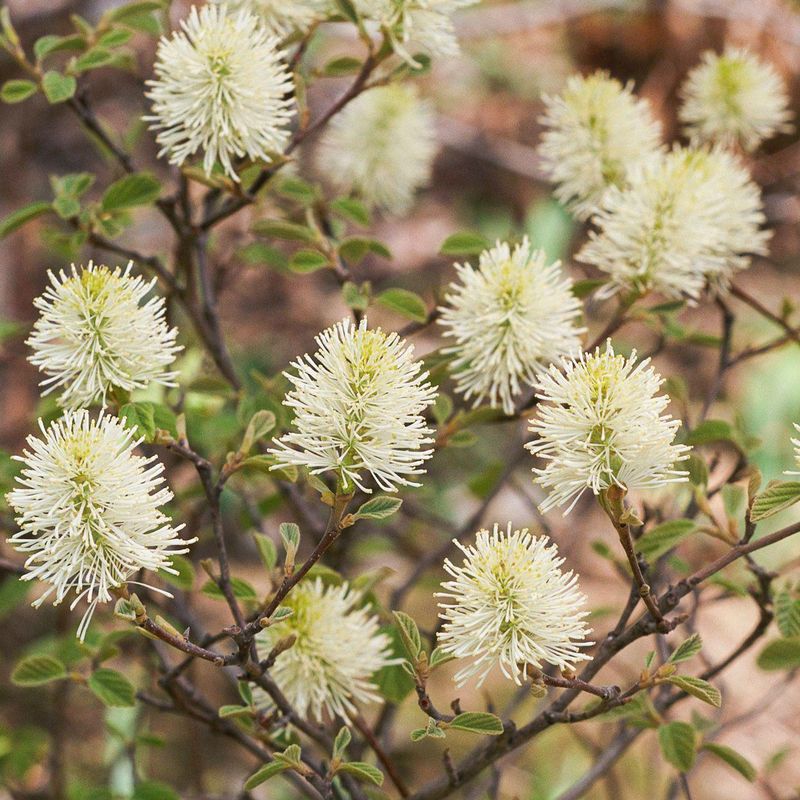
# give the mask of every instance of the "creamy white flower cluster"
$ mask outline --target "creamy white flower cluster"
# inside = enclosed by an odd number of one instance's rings
[[[513,414],[515,400],[521,393],[524,385],[532,385],[538,372],[565,356],[580,352],[580,335],[585,330],[577,325],[582,305],[572,292],[572,282],[563,273],[559,262],[549,264],[543,251],[533,249],[526,238],[512,250],[507,243],[498,242],[495,247],[481,253],[477,269],[465,264],[456,266],[459,281],[452,284],[440,312],[439,321],[455,344],[442,351],[455,356],[450,367],[456,381],[456,389],[476,405],[487,399],[492,407],[502,407],[506,414]]]
[[[429,102],[420,100],[416,91],[411,87],[396,84],[370,89],[359,96],[332,120],[320,143],[317,160],[318,169],[332,184],[342,190],[355,192],[370,206],[378,207],[395,214],[405,213],[413,203],[415,192],[428,182],[437,148],[433,106]]]
[[[46,428],[40,421],[42,437],[28,436],[28,449],[17,459],[24,464],[18,486],[6,495],[20,529],[8,542],[27,556],[25,580],[39,579],[51,585],[34,603],[37,608],[50,596],[57,605],[73,593],[72,609],[85,597],[89,604],[78,629],[78,636],[83,640],[96,605],[113,600],[113,591],[124,585],[132,575],[142,569],[171,571],[171,555],[186,553],[192,540],[182,540],[177,533],[184,526],[173,527],[161,508],[172,499],[172,493],[164,484],[163,465],[153,456],[147,458],[134,453],[140,440],[120,420],[103,412],[95,419],[85,410],[69,411]]]
[[[379,25],[388,36],[396,54],[412,64],[416,63],[414,56],[421,52],[434,56],[452,56],[458,54],[459,46],[451,16],[458,10],[475,4],[479,0],[354,0],[354,6],[363,18]]]
[[[564,560],[546,537],[534,537],[525,529],[515,531],[510,522],[504,532],[495,524],[491,533],[485,529],[478,531],[474,546],[455,542],[465,556],[461,567],[447,559],[443,566],[452,579],[442,583],[442,592],[437,593],[443,624],[438,636],[439,645],[444,652],[469,662],[453,676],[459,687],[477,674],[479,687],[496,666],[505,677],[519,684],[529,677],[530,668],[542,669],[546,663],[567,670],[588,657],[579,649],[593,644],[585,640],[589,632],[585,622],[588,612],[583,609],[587,598],[579,591],[577,575],[560,570]]]
[[[154,283],[132,274],[132,262],[124,270],[92,264],[50,276],[51,285],[33,303],[41,313],[27,342],[34,349],[29,359],[45,373],[45,393],[60,389],[59,404],[68,410],[46,428],[40,420],[41,438],[29,436],[28,449],[18,459],[24,464],[18,486],[7,495],[20,529],[8,541],[27,557],[25,580],[39,579],[51,585],[34,603],[37,607],[50,596],[57,605],[73,593],[72,607],[85,598],[89,606],[77,630],[83,639],[96,605],[105,602],[139,570],[171,570],[171,555],[186,552],[189,541],[182,540],[161,509],[173,496],[163,481],[163,465],[134,451],[140,440],[118,419],[104,411],[92,417],[86,407],[120,399],[153,383],[172,386],[177,373],[167,370],[181,348],[176,343],[177,331],[166,324],[164,299],[152,294]]]
[[[596,495],[615,485],[626,490],[648,488],[688,479],[688,473],[676,470],[673,464],[685,458],[690,448],[672,443],[680,421],[662,413],[670,402],[668,396],[656,394],[663,381],[647,360],[637,362],[635,351],[629,358],[615,353],[609,341],[604,351],[589,352],[541,374],[537,384],[537,415],[530,423],[530,430],[538,437],[525,446],[531,453],[547,462],[545,468],[534,468],[535,481],[549,492],[540,506],[542,511],[567,504],[567,514],[587,488]]]
[[[664,148],[659,127],[647,103],[604,72],[570,78],[561,96],[544,99],[547,109],[542,121],[546,129],[539,150],[543,169],[556,185],[555,195],[580,219],[593,222],[590,239],[577,258],[607,273],[610,280],[601,295],[621,291],[634,296],[651,291],[696,302],[705,290],[725,293],[735,273],[750,266],[752,255],[764,255],[769,234],[762,229],[765,219],[760,191],[747,169],[730,147],[737,144],[749,151],[773,134],[789,129],[786,90],[774,69],[742,50],[730,48],[721,56],[705,53],[702,64],[691,72],[682,91],[681,117],[692,140],[689,147]]]
[[[271,451],[278,459],[277,467],[291,464],[307,466],[312,473],[334,472],[345,490],[356,486],[369,493],[363,473],[369,473],[380,489],[396,492],[398,486],[417,486],[410,478],[423,472],[421,465],[433,454],[431,433],[422,414],[435,400],[436,394],[419,362],[413,360],[413,347],[403,342],[397,334],[368,329],[366,317],[357,327],[347,318],[317,336],[318,350],[314,356],[305,355],[292,364],[296,372],[284,373],[294,387],[287,395],[284,404],[294,411],[293,430],[280,437]]]
[[[233,13],[226,5],[207,4],[200,9],[194,6],[173,37],[160,39],[154,70],[157,78],[147,81],[153,114],[145,118],[158,133],[157,140],[172,164],[181,165],[190,157],[203,152],[203,170],[210,176],[218,160],[227,176],[239,181],[236,160],[246,157],[254,161],[272,162],[275,153],[281,153],[288,142],[287,125],[294,116],[293,85],[278,39],[247,8]]]
[[[172,387],[176,373],[167,370],[181,348],[176,345],[177,329],[169,327],[165,319],[166,309],[163,298],[151,293],[156,281],[132,275],[133,261],[123,270],[90,263],[78,270],[73,264],[69,273],[49,274],[51,284],[33,304],[41,312],[26,343],[34,350],[29,360],[47,376],[42,383],[45,395],[60,388],[59,404],[68,408],[82,408],[98,402],[105,407],[110,392],[117,390],[127,392],[145,387],[152,382]]]
[[[682,88],[683,105],[680,110],[680,117],[689,136],[701,142],[718,142],[728,145],[739,145],[746,151],[753,151],[764,141],[779,133],[791,132],[792,128],[788,96],[783,80],[772,65],[762,62],[743,48],[729,47],[721,55],[710,51],[703,54],[701,64],[692,70]]]
[[[276,658],[270,674],[295,709],[304,717],[308,715],[321,722],[340,716],[346,718],[357,711],[354,702],[372,702],[380,699],[373,675],[380,669],[397,662],[391,655],[390,638],[381,632],[379,619],[365,607],[362,595],[347,584],[325,586],[321,579],[302,581],[288,596],[282,607],[292,610],[292,615],[265,629],[257,638],[259,652],[264,658],[280,642],[288,637],[295,637],[295,643]],[[262,692],[259,697],[264,706],[271,706],[271,700]]]

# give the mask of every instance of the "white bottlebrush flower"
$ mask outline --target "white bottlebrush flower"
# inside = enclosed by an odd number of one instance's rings
[[[332,121],[320,143],[317,164],[322,174],[341,190],[358,192],[367,204],[398,214],[407,211],[412,204],[416,191],[428,182],[437,148],[433,109],[428,101],[421,101],[413,87],[395,84],[369,90],[350,103]]]
[[[458,55],[459,47],[452,17],[457,10],[475,4],[479,0],[354,0],[355,8],[364,19],[378,24],[388,35],[395,53],[411,64],[415,63],[414,56],[421,52],[434,57],[440,57]]]
[[[696,301],[707,285],[724,290],[735,273],[750,266],[750,254],[765,254],[770,233],[760,228],[765,221],[760,192],[747,171],[732,154],[720,148],[709,150],[677,147],[667,154],[654,156],[631,175],[629,188],[609,190],[595,219],[597,230],[590,233],[590,239],[577,256],[578,260],[595,266],[611,276],[611,291],[618,289],[640,293],[652,290],[671,298],[687,297]]]
[[[155,295],[147,299],[156,282],[131,275],[132,261],[124,271],[90,263],[79,270],[73,265],[70,273],[49,274],[51,285],[33,302],[40,314],[26,343],[35,351],[28,359],[48,377],[42,383],[45,394],[57,389],[64,389],[58,400],[63,407],[78,408],[97,402],[105,405],[110,391],[116,388],[127,391],[145,387],[151,382],[172,386],[177,373],[166,370],[181,349],[176,343],[177,329],[168,327],[164,299]]]
[[[755,150],[762,142],[778,133],[791,132],[789,102],[783,80],[772,66],[761,61],[744,49],[728,47],[722,55],[709,51],[703,54],[701,63],[690,72],[681,90],[683,102],[679,114],[688,136],[701,142],[719,142],[727,146],[737,144],[747,151]]]
[[[582,328],[576,327],[582,306],[571,290],[571,280],[562,273],[559,261],[548,265],[544,251],[532,249],[526,237],[512,252],[508,244],[500,243],[481,254],[477,270],[468,264],[456,265],[459,282],[451,284],[445,305],[440,310],[439,322],[447,329],[445,336],[454,338],[456,343],[443,352],[456,354],[451,368],[457,383],[456,389],[468,399],[474,396],[476,405],[487,398],[493,407],[501,406],[507,415],[514,412],[514,398],[519,395],[523,386],[532,384],[537,372],[565,356],[579,352]]]
[[[333,470],[349,489],[354,484],[366,492],[364,472],[370,473],[380,489],[396,492],[397,485],[418,486],[406,477],[423,473],[420,465],[433,454],[433,449],[422,449],[433,442],[422,414],[435,400],[436,391],[428,382],[419,362],[413,360],[413,346],[407,344],[395,333],[388,334],[378,329],[368,331],[366,318],[356,328],[351,320],[346,319],[316,336],[319,349],[314,356],[305,355],[292,364],[298,374],[285,373],[295,388],[287,394],[284,404],[295,411],[294,429],[276,441],[278,448],[270,451],[278,457],[278,466],[290,464],[307,466],[314,474]]]
[[[794,456],[797,463],[798,467],[800,467],[800,438],[792,438],[791,442],[794,447]],[[784,471],[786,475],[796,476],[800,475],[800,471]],[[795,423],[794,427],[800,434],[800,425]]]
[[[157,140],[172,164],[181,165],[191,156],[203,150],[203,170],[210,175],[217,160],[232,179],[238,180],[234,160],[245,156],[254,161],[271,161],[274,153],[284,151],[288,138],[287,126],[294,114],[292,100],[293,84],[277,39],[246,10],[231,14],[225,5],[210,4],[199,9],[195,6],[170,39],[162,37],[158,47],[154,80],[147,81],[153,114],[145,118],[158,133]]]
[[[510,522],[505,532],[495,523],[492,533],[484,529],[477,533],[475,545],[465,546],[455,541],[466,557],[460,567],[445,559],[444,568],[454,579],[441,583],[444,590],[435,596],[447,599],[439,604],[444,625],[438,635],[438,644],[444,652],[471,662],[453,676],[459,687],[476,674],[479,687],[494,667],[499,666],[503,675],[518,684],[527,678],[529,668],[543,669],[546,663],[563,669],[573,668],[576,662],[590,658],[579,649],[593,644],[584,640],[589,633],[584,620],[589,612],[582,610],[587,599],[579,590],[578,577],[571,572],[562,573],[563,558],[559,558],[557,548],[547,537],[533,537],[526,529],[513,531]]]
[[[667,395],[655,395],[663,381],[646,359],[637,363],[635,351],[629,359],[615,353],[609,341],[605,348],[564,363],[561,370],[554,366],[540,376],[537,386],[537,416],[530,421],[530,430],[538,437],[525,446],[531,453],[547,462],[544,468],[533,470],[536,482],[550,493],[539,508],[543,511],[569,503],[566,515],[587,488],[596,495],[613,485],[629,490],[657,487],[666,483],[686,481],[688,473],[675,470],[673,464],[685,458],[690,447],[672,444],[680,422],[662,413],[670,401]]]
[[[654,118],[648,103],[634,95],[631,84],[624,86],[604,72],[599,71],[587,76],[572,76],[562,94],[555,97],[543,97],[547,109],[541,120],[546,129],[538,150],[544,171],[556,185],[555,196],[580,219],[586,219],[594,214],[607,188],[625,186],[631,169],[661,148],[661,126]]]
[[[173,527],[161,509],[173,496],[164,483],[163,466],[155,456],[145,457],[133,453],[138,442],[120,420],[102,413],[94,420],[86,410],[69,411],[46,428],[40,421],[42,437],[28,436],[25,453],[17,459],[24,465],[16,487],[6,496],[21,529],[8,540],[17,551],[27,554],[25,580],[39,579],[51,585],[33,604],[37,607],[54,594],[54,604],[60,604],[69,594],[75,594],[71,609],[84,597],[90,604],[77,632],[82,640],[96,605],[113,600],[112,589],[121,586],[140,569],[171,571],[171,556],[187,552],[190,541],[180,539],[177,532],[184,526]]]
[[[270,674],[291,704],[303,718],[310,716],[321,723],[337,715],[346,718],[356,711],[356,703],[374,702],[380,699],[373,677],[378,670],[397,661],[391,657],[390,638],[381,632],[379,620],[364,606],[362,595],[345,584],[326,587],[319,579],[301,582],[287,597],[282,606],[292,610],[292,615],[266,628],[256,639],[260,657],[266,657],[275,645],[289,637],[295,637],[295,644],[278,655]],[[262,691],[259,698],[268,706],[270,701]]]
[[[323,0],[228,0],[227,5],[230,12],[248,11],[255,15],[271,34],[276,36],[285,37],[294,33],[305,33],[316,23],[326,18],[332,11],[332,4]],[[226,0],[215,0],[222,5],[226,4]]]

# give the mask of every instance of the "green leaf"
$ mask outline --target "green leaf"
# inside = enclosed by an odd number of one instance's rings
[[[142,781],[137,784],[133,791],[132,800],[180,800],[178,793],[165,783],[158,781]]]
[[[457,431],[447,439],[447,445],[450,446],[460,448],[470,447],[477,443],[478,439],[477,435],[471,430],[462,429],[462,430]]]
[[[800,599],[795,599],[786,591],[782,591],[777,594],[775,598],[775,616],[778,628],[782,636],[789,638],[792,637],[800,636]]]
[[[392,613],[395,620],[404,646],[412,661],[416,662],[422,649],[421,638],[416,622],[406,613],[399,611],[393,611]]]
[[[274,542],[268,536],[258,533],[253,533],[253,538],[259,553],[262,562],[268,570],[272,570],[277,565],[277,549]]]
[[[0,89],[0,98],[4,103],[13,104],[21,102],[35,94],[37,90],[37,85],[33,81],[20,79],[13,79],[5,82]]]
[[[258,596],[255,589],[246,581],[237,577],[232,577],[230,581],[233,594],[237,599],[244,600],[256,600]],[[210,580],[204,584],[201,590],[202,594],[210,598],[218,600],[225,600],[224,596],[217,584]]]
[[[291,557],[292,563],[300,544],[301,534],[299,527],[296,523],[287,522],[280,524],[279,531],[284,548],[287,554],[287,558]]]
[[[740,441],[740,437],[729,423],[721,420],[705,420],[689,433],[686,439],[686,444],[693,445],[699,445],[712,443],[722,441],[727,441],[732,443],[740,449],[743,449]]]
[[[37,201],[15,211],[0,221],[0,239],[2,239],[28,222],[53,210],[51,203],[41,201]]]
[[[218,716],[221,718],[251,716],[253,712],[249,706],[241,705],[223,705],[218,710]]]
[[[114,616],[129,622],[135,622],[137,614],[134,606],[128,599],[120,598],[115,602],[114,612]]]
[[[260,220],[253,224],[252,231],[257,234],[273,238],[296,241],[317,242],[317,235],[312,229],[306,226],[281,220]]]
[[[670,683],[676,686],[687,693],[717,708],[721,707],[722,701],[720,692],[708,682],[700,678],[692,676],[676,675],[672,675],[666,680]]]
[[[279,761],[272,761],[262,767],[256,772],[248,778],[244,785],[244,789],[248,791],[255,788],[274,776],[291,768],[289,764],[283,763]]]
[[[149,403],[127,403],[122,406],[119,411],[119,418],[124,421],[126,426],[136,430],[138,436],[143,436],[145,440],[149,442],[153,440],[156,429],[153,405]]]
[[[132,17],[136,17],[142,14],[160,10],[165,6],[161,0],[142,0],[138,2],[129,3],[114,9],[108,13],[108,19],[112,22],[124,22]]]
[[[752,521],[759,521],[775,514],[791,506],[800,501],[800,482],[794,482],[770,481],[763,492],[756,497],[751,510],[750,517]]]
[[[275,185],[275,191],[283,196],[296,201],[303,205],[308,205],[314,202],[317,197],[317,191],[313,185],[297,177],[291,176],[285,176]]]
[[[59,660],[50,656],[34,656],[21,660],[14,669],[11,676],[11,682],[15,685],[28,687],[41,685],[67,677],[65,665]]]
[[[110,50],[98,46],[92,48],[75,60],[74,71],[80,73],[101,67],[114,60],[115,56]]]
[[[101,200],[101,205],[104,211],[114,211],[149,204],[158,198],[161,190],[161,184],[154,176],[148,173],[135,173],[124,177],[113,183],[105,192]]]
[[[748,781],[753,782],[757,774],[755,767],[751,764],[749,760],[739,753],[730,747],[712,742],[707,742],[702,745],[702,749],[713,754],[722,760],[742,775]]]
[[[378,670],[374,677],[374,681],[383,697],[393,703],[400,704],[414,689],[414,681],[403,665],[409,663],[407,661],[400,663],[393,663]],[[391,639],[391,656],[401,659],[405,654],[405,650],[400,633],[397,625],[383,626],[380,631]]]
[[[49,103],[53,104],[57,104],[65,102],[74,96],[77,86],[77,80],[72,76],[64,75],[56,71],[51,70],[45,73],[42,79],[42,88]]]
[[[774,640],[766,645],[757,658],[757,664],[762,670],[771,671],[794,669],[800,666],[800,637],[793,637]]]
[[[669,657],[668,662],[673,663],[679,663],[690,659],[700,652],[703,644],[699,634],[693,634],[678,646]]]
[[[683,772],[688,771],[694,764],[696,753],[696,735],[694,729],[688,723],[675,721],[660,727],[658,733],[660,746],[665,759],[679,770]]]
[[[325,64],[321,71],[321,74],[328,77],[341,77],[357,73],[362,68],[362,60],[349,56],[344,56],[333,59]]]
[[[430,669],[434,668],[455,659],[455,656],[443,651],[440,647],[436,647],[431,653],[429,659],[429,665]]]
[[[363,227],[369,226],[372,217],[364,204],[353,198],[338,198],[329,204],[330,210],[341,217],[357,224]]]
[[[427,321],[428,313],[426,303],[417,293],[400,288],[393,288],[382,292],[376,297],[376,302],[405,317],[417,322],[423,323]]]
[[[135,701],[135,688],[127,678],[117,671],[105,668],[101,668],[92,673],[87,682],[89,689],[108,707],[124,707],[133,706]]]
[[[659,558],[696,530],[696,523],[687,519],[676,519],[662,523],[647,531],[635,544],[635,548],[649,561],[653,561]]]
[[[572,294],[577,298],[582,299],[588,296],[607,282],[605,279],[586,279],[575,282],[572,287]]]
[[[364,311],[368,308],[370,300],[369,283],[357,284],[347,280],[342,286],[342,292],[343,298],[348,307],[355,310]]]
[[[466,731],[479,734],[496,736],[503,733],[503,724],[499,717],[487,712],[468,712],[457,715],[448,725],[449,728]]]
[[[356,519],[370,519],[377,520],[384,519],[396,513],[402,504],[402,499],[385,496],[377,496],[364,503],[353,516]]]
[[[102,48],[115,48],[126,44],[132,38],[133,32],[129,30],[118,28],[105,33],[97,42],[98,46]]]
[[[179,555],[171,555],[171,568],[177,571],[177,574],[173,574],[163,569],[159,571],[159,575],[166,581],[172,585],[184,591],[190,591],[193,585],[195,576],[195,569],[191,562],[183,556]]]
[[[80,35],[61,36],[55,35],[45,35],[36,40],[34,44],[34,55],[39,62],[52,52],[69,51],[81,51],[86,45],[86,41],[84,37]]]
[[[254,702],[254,697],[252,689],[246,679],[240,679],[237,683],[237,687],[240,695],[245,704],[252,706]]]
[[[709,475],[708,467],[706,461],[697,454],[692,452],[686,462],[686,468],[689,473],[689,479],[692,485],[697,486],[707,486]]]
[[[332,756],[335,759],[342,759],[351,740],[351,731],[345,726],[340,729],[334,741]]]
[[[391,251],[380,241],[369,238],[352,236],[343,240],[339,247],[339,253],[342,258],[354,265],[360,263],[367,254],[371,252],[390,260],[392,257]]]
[[[309,249],[301,249],[293,254],[289,261],[289,268],[294,272],[302,274],[313,272],[331,265],[327,256],[317,250]]]
[[[465,255],[473,255],[478,254],[490,247],[491,243],[482,235],[472,232],[467,231],[457,233],[450,236],[443,243],[439,251],[441,255],[450,255],[454,256]]]
[[[383,773],[377,768],[369,763],[355,761],[357,762],[345,762],[339,765],[337,772],[345,772],[351,774],[359,780],[372,783],[378,786],[382,786],[384,779]]]

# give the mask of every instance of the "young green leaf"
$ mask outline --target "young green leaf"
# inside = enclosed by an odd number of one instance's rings
[[[77,86],[76,80],[73,76],[63,75],[56,71],[51,70],[45,73],[42,79],[42,87],[45,95],[49,103],[53,104],[57,104],[65,102],[74,96]]]
[[[667,761],[681,771],[686,772],[693,766],[696,755],[696,732],[688,723],[675,721],[661,726],[658,731],[659,741],[662,753]]]
[[[0,239],[2,239],[28,222],[46,213],[53,211],[52,203],[41,201],[37,201],[21,208],[12,213],[0,221]]]
[[[263,564],[268,570],[272,570],[277,565],[277,549],[271,538],[259,533],[253,533],[253,538]]]
[[[160,182],[154,176],[147,173],[135,173],[124,177],[111,184],[102,196],[101,206],[104,211],[116,211],[148,204],[157,199],[161,190]]]
[[[11,682],[15,685],[28,687],[41,685],[67,677],[65,665],[59,660],[51,656],[31,656],[20,661],[15,667],[11,676]]]
[[[248,716],[252,715],[253,711],[249,706],[241,705],[224,705],[219,708],[218,713],[219,717],[222,718]]]
[[[391,288],[377,295],[376,302],[393,311],[411,320],[422,323],[426,322],[428,317],[427,307],[423,299],[416,293],[400,288]]]
[[[452,721],[448,723],[448,728],[466,731],[479,734],[495,736],[503,733],[503,724],[499,717],[487,712],[466,712],[456,716]]]
[[[108,707],[125,707],[134,705],[135,699],[135,688],[125,676],[114,670],[102,668],[92,673],[87,682],[89,689]]]
[[[274,776],[291,768],[291,765],[276,760],[269,763],[262,767],[247,779],[243,788],[247,791],[254,789]]]
[[[767,671],[772,671],[794,669],[800,666],[800,637],[794,637],[774,640],[766,645],[757,658],[757,663],[760,668]]]
[[[478,254],[490,247],[491,243],[482,235],[472,232],[459,232],[448,237],[442,245],[440,249],[440,254],[453,256],[472,255]]]
[[[706,681],[700,678],[692,676],[676,675],[672,675],[666,680],[670,683],[678,687],[687,693],[717,708],[721,706],[722,701],[720,692],[716,688]]]
[[[688,519],[675,519],[660,524],[647,531],[636,543],[636,549],[649,561],[654,561],[670,550],[696,530],[696,523]]]
[[[417,661],[422,647],[420,634],[416,623],[411,617],[403,612],[397,611],[392,612],[404,646],[413,663]]]
[[[280,534],[286,554],[286,560],[287,564],[293,564],[299,545],[301,536],[299,526],[294,523],[281,523],[279,527]]]
[[[386,518],[396,513],[402,504],[402,499],[385,496],[377,496],[363,504],[353,516],[356,519],[371,519],[378,520]]]
[[[337,772],[345,772],[351,774],[359,780],[372,783],[378,786],[382,786],[384,779],[383,773],[377,768],[369,763],[356,761],[358,762],[344,762],[339,765]]]
[[[753,782],[757,774],[755,767],[751,764],[749,760],[735,750],[728,746],[711,742],[707,742],[703,744],[701,749],[711,753],[722,760],[742,775],[748,781]]]
[[[778,628],[782,636],[789,638],[792,637],[800,636],[800,599],[793,598],[787,591],[782,591],[777,594],[775,598],[775,616]]]
[[[251,584],[243,579],[237,577],[233,577],[230,582],[232,591],[235,597],[240,600],[253,601],[258,599],[257,593]],[[225,598],[218,585],[214,581],[208,580],[201,589],[202,594],[210,598],[217,600],[224,600]]]
[[[37,92],[37,85],[33,81],[21,79],[13,79],[5,82],[0,89],[0,100],[6,103],[11,104],[22,102]]]
[[[760,521],[792,506],[800,500],[800,482],[793,482],[770,481],[763,492],[757,496],[753,503],[750,515],[752,521]]]
[[[668,660],[671,663],[679,663],[690,659],[700,652],[703,643],[699,634],[693,634],[679,645],[670,656]]]
[[[351,732],[345,725],[338,732],[334,742],[332,755],[333,759],[342,759],[351,740]]]
[[[313,272],[326,267],[330,266],[330,261],[327,256],[318,250],[310,249],[301,249],[294,253],[289,261],[289,268],[294,272],[302,274]]]

